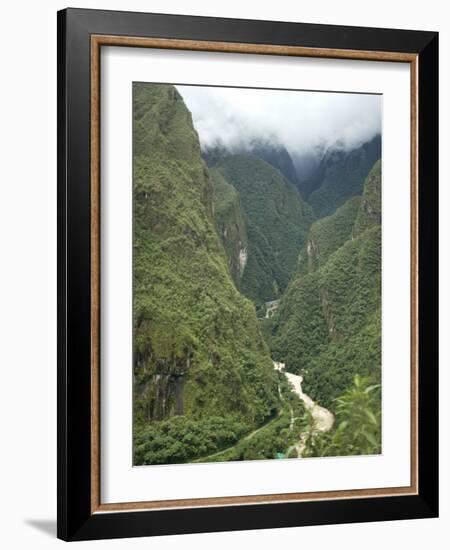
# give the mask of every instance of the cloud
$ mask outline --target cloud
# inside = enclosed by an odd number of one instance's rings
[[[298,155],[314,154],[315,150],[337,146],[349,149],[362,144],[381,132],[381,115],[382,97],[378,95],[322,92],[314,92],[195,86],[176,86],[193,116],[194,125],[198,132],[202,148],[206,149],[218,145],[223,146],[231,150],[242,147],[250,147],[253,141],[271,141],[278,142],[286,147],[291,154]]]

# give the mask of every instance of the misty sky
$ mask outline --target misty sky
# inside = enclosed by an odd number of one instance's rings
[[[207,148],[216,145],[222,145],[230,149],[249,145],[254,140],[266,140],[277,141],[284,145],[291,154],[301,155],[313,153],[317,147],[330,147],[339,142],[344,148],[353,148],[369,140],[381,131],[381,113],[382,97],[377,95],[249,89],[190,86],[176,86],[192,114],[194,125],[197,129],[202,147]]]

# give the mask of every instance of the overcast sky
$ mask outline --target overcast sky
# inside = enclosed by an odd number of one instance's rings
[[[249,144],[252,140],[259,139],[279,140],[292,154],[309,154],[318,146],[329,147],[340,141],[347,149],[358,146],[381,132],[381,96],[322,92],[311,92],[191,86],[177,86],[193,116],[193,122],[198,132],[203,149],[216,145],[223,145],[231,149]]]

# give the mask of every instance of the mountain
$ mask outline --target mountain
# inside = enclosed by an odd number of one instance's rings
[[[234,187],[225,180],[219,170],[215,169],[210,169],[211,178],[213,183],[214,195],[214,215],[217,231],[222,241],[228,262],[231,275],[237,287],[240,288],[240,282],[244,272],[247,263],[248,251],[248,241],[246,224],[243,213],[239,194]]]
[[[278,170],[288,180],[296,186],[298,183],[297,171],[291,156],[287,149],[281,144],[260,141],[255,143],[251,151],[251,154],[260,158]]]
[[[275,139],[271,141],[254,140],[247,144],[240,146],[234,146],[231,150],[223,146],[214,146],[203,151],[203,156],[209,167],[213,167],[221,162],[230,156],[242,155],[247,156],[255,156],[266,162],[275,168],[287,179],[296,186],[298,185],[297,171],[292,158],[287,149]]]
[[[376,384],[381,381],[381,223],[380,211],[381,199],[381,162],[377,161],[367,177],[361,198],[352,198],[333,215],[316,222],[311,228],[308,239],[311,258],[307,268],[293,279],[281,300],[276,315],[268,321],[265,329],[274,360],[283,361],[292,372],[306,373],[304,384],[305,392],[325,406],[333,409],[337,398],[350,386],[355,374],[368,377]]]
[[[348,151],[344,148],[334,147],[327,151],[311,177],[305,181],[300,182],[300,191],[312,207],[317,219],[332,214],[337,208],[345,203],[350,197],[362,194],[365,180],[374,163],[381,158],[381,137],[378,135],[368,142],[357,148]]]
[[[238,193],[242,215],[246,229],[246,241],[245,254],[242,256],[242,243],[244,239],[239,237],[241,244],[230,247],[236,252],[240,246],[241,256],[245,258],[237,283],[238,288],[257,305],[278,298],[287,286],[290,279],[297,268],[300,250],[304,246],[312,217],[311,209],[301,198],[295,187],[275,168],[260,158],[252,155],[232,155],[225,158],[215,165],[215,169]],[[227,237],[237,224],[230,224],[227,229],[223,227],[220,232],[225,247],[228,251]],[[216,208],[219,213],[223,207],[219,203]],[[229,261],[233,266],[237,263],[236,258]]]
[[[354,234],[359,235],[369,228],[381,224],[381,160],[378,160],[371,171],[365,182],[364,193],[362,197],[360,206],[356,217],[354,229]]]
[[[272,417],[280,405],[276,377],[267,347],[261,335],[253,304],[239,293],[232,281],[223,246],[217,234],[213,217],[213,186],[208,169],[202,159],[198,137],[183,99],[173,86],[133,83],[134,168],[133,187],[134,246],[133,269],[134,389],[134,464],[147,464],[186,462],[235,442],[240,436]],[[231,190],[230,201],[234,201],[233,191],[223,184],[224,197]],[[226,174],[233,171],[223,168]]]
[[[302,251],[299,271],[313,271],[326,263],[331,254],[339,248],[349,239],[353,236],[354,231],[355,221],[360,211],[362,197],[356,196],[348,200],[345,204],[338,208],[334,214],[323,218],[313,223],[310,229],[306,245]]]

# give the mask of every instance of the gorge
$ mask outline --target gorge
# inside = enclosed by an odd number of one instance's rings
[[[134,465],[379,453],[381,449],[381,141],[379,134],[350,150],[340,147],[325,151],[305,180],[287,149],[276,140],[260,139],[240,148],[202,147],[191,114],[178,90],[172,85],[133,83],[133,239],[134,419]]]

